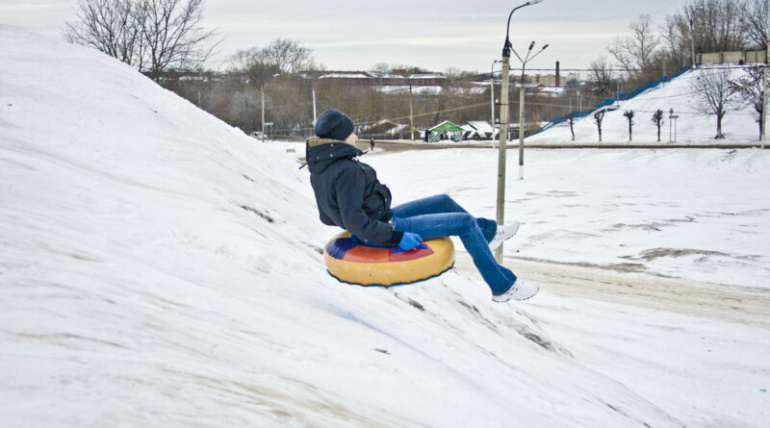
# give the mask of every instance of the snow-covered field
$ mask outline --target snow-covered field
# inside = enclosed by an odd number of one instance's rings
[[[515,240],[506,245],[507,254],[527,258],[592,265],[629,271],[671,276],[728,285],[770,288],[770,188],[770,155],[759,149],[731,150],[696,150],[690,149],[656,150],[525,150],[525,180],[518,180],[518,153],[514,150],[509,151],[510,180],[506,187],[506,218],[519,220],[524,224]],[[479,215],[495,219],[497,155],[493,150],[438,150],[417,155],[413,152],[367,157],[365,161],[384,171],[395,171],[387,175],[387,184],[397,189],[394,203],[440,192],[449,193]],[[452,165],[448,168],[431,168],[424,165]]]
[[[494,304],[480,279],[457,269],[423,283],[389,289],[343,285],[326,274],[319,250],[335,230],[319,223],[306,172],[296,167],[303,146],[290,143],[260,143],[214,119],[124,65],[97,53],[2,25],[0,32],[0,415],[1,426],[587,426],[770,426],[770,321],[746,323],[594,299],[576,288],[567,295],[541,281],[541,295],[524,303]],[[681,150],[528,150],[525,181],[508,174],[507,216],[524,222],[519,235],[505,246],[511,268],[534,259],[579,272],[588,283],[609,271],[631,281],[684,280],[767,300],[770,257],[769,154],[758,150]],[[396,203],[439,192],[449,193],[478,215],[494,216],[497,152],[483,148],[365,156],[395,193]]]

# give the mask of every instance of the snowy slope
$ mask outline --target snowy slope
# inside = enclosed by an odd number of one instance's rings
[[[284,146],[258,143],[152,83],[128,67],[102,55],[5,26],[0,28],[0,285],[0,418],[3,426],[512,426],[678,426],[684,423],[759,426],[769,416],[758,389],[767,383],[768,330],[668,314],[643,325],[629,325],[629,319],[656,317],[656,312],[561,298],[546,292],[529,304],[493,305],[483,283],[454,271],[418,285],[389,289],[346,286],[326,275],[319,248],[333,230],[320,226],[304,172]],[[689,343],[667,363],[648,351],[640,363],[623,351],[632,342],[634,351],[673,343]],[[680,391],[700,383],[678,384],[694,375],[733,394],[714,405],[720,391],[699,391],[697,400],[683,399]],[[664,379],[653,379],[696,358],[701,368]],[[726,350],[705,356],[705,346]],[[668,385],[664,394],[655,393],[660,383]],[[675,323],[684,329],[665,335]],[[739,350],[742,364],[727,346]]]
[[[629,100],[616,102],[617,109],[606,112],[602,126],[602,142],[607,143],[621,143],[629,141],[628,128],[628,119],[623,115],[627,111],[634,111],[633,143],[657,143],[657,126],[652,120],[652,115],[659,109],[664,112],[664,120],[661,129],[660,143],[672,142],[705,144],[758,142],[759,138],[759,129],[752,109],[741,103],[731,104],[721,126],[726,137],[722,140],[713,140],[716,133],[716,117],[704,110],[698,93],[692,86],[692,81],[709,68],[705,68],[687,72],[669,82],[656,86]],[[526,139],[527,143],[557,143],[570,142],[572,138],[568,122],[564,122],[550,129]],[[575,142],[592,143],[598,142],[598,129],[592,114],[574,121]],[[735,80],[745,72],[737,67],[730,72]],[[671,108],[678,117],[675,121],[669,118]]]

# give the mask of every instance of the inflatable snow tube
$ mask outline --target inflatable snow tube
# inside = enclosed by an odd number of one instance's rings
[[[454,262],[454,247],[452,242],[448,237],[425,241],[418,249],[403,251],[397,248],[382,248],[366,246],[350,238],[350,232],[344,232],[330,239],[324,250],[324,260],[330,274],[342,282],[364,285],[374,285],[387,286],[405,284],[427,279],[439,275],[452,267]]]

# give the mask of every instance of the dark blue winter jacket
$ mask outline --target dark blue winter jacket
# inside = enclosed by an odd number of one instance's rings
[[[397,246],[404,232],[395,231],[389,221],[392,216],[391,206],[391,194],[388,188],[378,181],[375,170],[354,158],[364,153],[353,146],[342,141],[312,137],[306,142],[306,158],[321,220],[324,224],[340,226],[359,238],[379,244]]]

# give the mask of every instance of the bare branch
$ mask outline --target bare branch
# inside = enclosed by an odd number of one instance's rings
[[[697,70],[697,76],[691,83],[693,90],[697,93],[698,101],[698,107],[703,113],[717,116],[717,132],[716,139],[725,138],[722,129],[722,119],[727,113],[727,108],[735,102],[737,93],[730,80],[731,74],[730,69],[714,68],[705,68]]]
[[[79,0],[76,10],[78,21],[66,23],[64,36],[69,42],[93,47],[126,63],[136,66],[141,71],[149,71],[154,79],[158,80],[163,72],[171,68],[178,69],[193,69],[201,67],[216,45],[212,40],[215,36],[215,31],[207,31],[201,28],[203,0]]]

